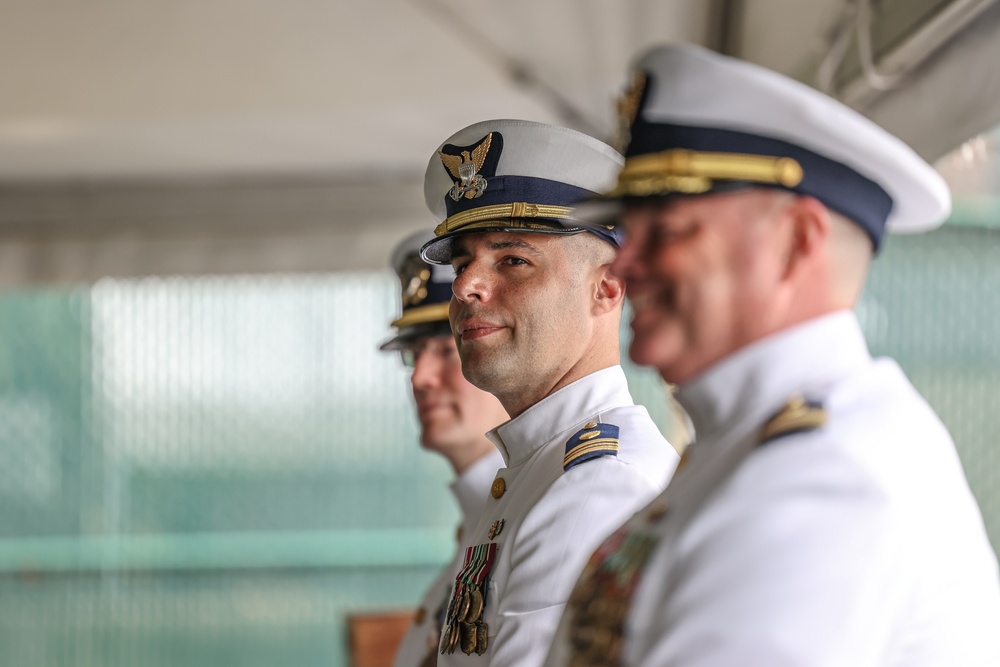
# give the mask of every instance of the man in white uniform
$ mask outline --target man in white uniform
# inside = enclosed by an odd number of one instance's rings
[[[547,665],[732,666],[995,666],[1000,664],[1000,587],[996,560],[948,432],[891,359],[872,359],[852,309],[885,231],[921,231],[939,225],[951,206],[947,187],[935,171],[900,141],[839,102],[773,72],[691,46],[674,45],[655,49],[640,60],[632,87],[619,106],[631,135],[624,168],[608,199],[617,202],[626,242],[613,269],[625,278],[635,310],[631,356],[679,386],[678,399],[692,419],[696,436],[668,489],[605,542],[590,560],[574,591]]]
[[[619,360],[619,328],[625,285],[610,272],[618,241],[612,231],[567,227],[571,204],[610,185],[621,165],[621,155],[597,140],[567,129],[523,121],[486,121],[458,131],[433,154],[425,178],[426,203],[438,219],[437,238],[423,248],[424,259],[456,268],[450,316],[465,375],[473,384],[496,395],[513,419],[488,433],[508,464],[498,472],[479,526],[465,537],[466,558],[454,584],[441,636],[439,664],[533,667],[541,664],[573,584],[591,551],[618,525],[663,489],[678,459],[643,407],[634,405]]]
[[[419,233],[406,238],[393,253],[392,264],[401,281],[402,315],[392,323],[398,334],[381,346],[381,350],[399,350],[405,364],[412,369],[411,384],[421,431],[421,446],[448,459],[456,475],[450,487],[461,513],[458,541],[475,527],[497,470],[504,464],[499,452],[485,436],[487,430],[507,420],[507,414],[495,397],[472,386],[462,375],[460,361],[448,321],[448,306],[454,273],[450,267],[427,265],[419,256],[420,247],[434,236],[428,233]],[[394,667],[414,667],[435,664],[443,610],[463,552],[458,551],[424,596],[415,618],[396,655]]]

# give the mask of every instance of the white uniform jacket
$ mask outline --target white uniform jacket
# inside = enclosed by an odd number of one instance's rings
[[[480,458],[462,472],[449,486],[459,507],[461,515],[455,554],[452,559],[435,580],[422,599],[414,621],[401,643],[394,660],[394,667],[419,667],[431,655],[436,655],[441,621],[439,611],[447,601],[456,572],[460,566],[464,551],[458,548],[464,535],[468,535],[477,525],[497,470],[504,465],[499,451],[491,450],[488,454]]]
[[[498,471],[480,524],[464,540],[467,547],[496,544],[481,618],[488,639],[486,649],[465,654],[460,646],[438,657],[439,666],[537,667],[543,661],[573,585],[592,550],[617,526],[657,495],[665,486],[679,458],[651,420],[646,409],[633,403],[622,368],[615,366],[593,373],[559,390],[488,434],[505,458],[507,467]],[[563,466],[593,442],[595,446],[618,451]],[[447,622],[441,636],[447,642]]]
[[[549,666],[607,664],[652,667],[845,667],[995,667],[1000,664],[1000,587],[997,562],[949,434],[893,360],[872,360],[853,313],[842,312],[819,318],[767,338],[722,361],[679,390],[678,398],[692,418],[697,438],[668,489],[603,545],[581,578],[548,660]],[[609,585],[610,563],[627,561],[639,567],[634,589]],[[603,590],[603,610],[624,602],[623,624],[609,641],[609,614],[587,617]],[[809,405],[781,410],[794,395],[801,395]],[[615,550],[628,553],[617,561],[607,556]],[[781,426],[777,413],[792,417]]]

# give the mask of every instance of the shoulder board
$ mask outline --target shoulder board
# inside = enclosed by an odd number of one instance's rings
[[[614,425],[595,422],[589,422],[569,439],[566,444],[563,465],[565,471],[581,463],[604,456],[617,456],[619,448],[619,427]]]
[[[801,396],[795,396],[761,427],[758,439],[758,446],[787,435],[818,429],[827,422],[827,414],[822,405],[808,402]]]

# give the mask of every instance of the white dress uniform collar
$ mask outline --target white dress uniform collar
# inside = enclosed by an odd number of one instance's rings
[[[580,422],[581,415],[591,415],[616,407],[633,405],[624,372],[619,364],[590,374],[556,391],[529,408],[517,417],[489,432],[487,436],[498,448],[508,467],[515,467],[523,463],[556,436]]]
[[[478,520],[486,500],[489,488],[498,469],[502,467],[503,463],[500,453],[494,450],[477,460],[462,472],[450,485],[450,489],[460,509],[462,518],[462,525],[466,528],[473,528]]]
[[[802,394],[807,401],[811,395],[826,395],[824,389],[837,380],[858,372],[872,360],[858,321],[852,311],[839,311],[806,322],[762,339],[729,356],[679,388],[676,398],[689,415],[694,427],[696,441],[716,441],[721,434],[731,431],[739,425],[761,425],[776,412],[795,394]]]

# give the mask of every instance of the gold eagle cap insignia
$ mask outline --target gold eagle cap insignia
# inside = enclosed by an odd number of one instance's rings
[[[488,154],[492,140],[493,134],[492,132],[485,136],[472,150],[463,150],[460,155],[454,155],[439,151],[439,155],[445,167],[452,176],[459,180],[449,191],[449,195],[454,201],[458,201],[463,197],[471,199],[481,196],[486,189],[488,184],[486,179],[478,173],[482,168]]]
[[[407,259],[399,273],[402,291],[402,304],[404,308],[418,305],[424,301],[429,293],[427,288],[431,275],[431,270],[420,259],[418,255],[413,255]]]
[[[616,103],[616,109],[618,121],[618,133],[615,143],[616,148],[624,155],[631,140],[631,129],[638,113],[640,104],[647,85],[647,75],[643,72],[636,72],[633,76],[630,84]]]

